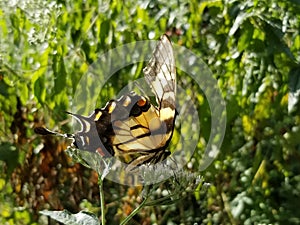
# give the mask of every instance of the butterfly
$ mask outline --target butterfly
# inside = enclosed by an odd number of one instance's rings
[[[122,96],[118,99],[108,101],[104,107],[95,109],[93,113],[88,117],[68,112],[66,112],[72,116],[81,124],[81,130],[73,134],[63,134],[55,132],[43,127],[37,127],[33,130],[38,134],[43,135],[59,135],[73,140],[72,146],[81,150],[85,150],[99,153],[102,157],[116,157],[131,168],[135,168],[142,165],[149,164],[155,164],[164,160],[171,154],[167,149],[173,133],[176,115],[176,71],[174,54],[172,45],[167,35],[162,35],[153,52],[151,59],[143,71],[145,79],[156,99],[156,104],[151,103],[149,96],[138,95],[134,92],[130,92]]]

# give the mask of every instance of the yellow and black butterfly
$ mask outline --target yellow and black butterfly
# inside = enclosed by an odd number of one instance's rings
[[[42,127],[35,128],[35,132],[42,135],[58,135],[73,139],[73,147],[98,153],[105,157],[114,156],[128,165],[131,169],[144,164],[154,164],[164,160],[171,153],[167,148],[173,133],[176,114],[175,101],[176,103],[176,72],[175,61],[172,44],[167,36],[163,35],[158,43],[148,64],[143,70],[145,78],[152,91],[156,98],[157,106],[151,103],[149,97],[139,95],[133,92],[128,93],[116,100],[110,100],[105,107],[96,109],[91,115],[87,117],[80,115],[69,113],[78,120],[81,125],[82,130],[74,134],[62,134],[54,132]]]

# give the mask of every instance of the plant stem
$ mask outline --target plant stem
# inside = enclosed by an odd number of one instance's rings
[[[124,219],[120,224],[121,225],[125,225],[131,218],[132,220],[132,217],[138,213],[142,208],[145,204],[147,200],[148,197],[146,197],[142,202],[135,210],[131,212],[131,214]]]
[[[104,196],[103,183],[103,179],[102,181],[100,174],[98,180],[100,194],[100,198],[101,214],[101,225],[105,225],[106,222],[105,217],[105,205]]]

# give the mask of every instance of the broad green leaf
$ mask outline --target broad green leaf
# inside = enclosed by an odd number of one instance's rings
[[[29,92],[28,88],[27,83],[22,83],[24,82],[18,84],[19,88],[19,93],[20,99],[23,105],[26,105],[27,100],[28,102],[29,96]]]
[[[39,103],[43,104],[45,101],[46,94],[45,81],[44,76],[42,76],[38,78],[34,83],[34,94],[37,99]]]
[[[110,20],[106,20],[102,21],[102,22],[100,26],[100,42],[103,47],[105,44],[105,40],[108,36],[110,25]]]
[[[54,56],[53,61],[53,66],[52,66],[54,74],[55,79],[54,82],[54,93],[57,94],[61,92],[66,89],[66,81],[67,75],[65,67],[64,60],[61,56]]]

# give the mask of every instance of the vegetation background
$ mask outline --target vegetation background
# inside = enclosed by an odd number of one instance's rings
[[[146,207],[131,220],[131,224],[300,224],[300,116],[299,112],[300,68],[300,2],[296,0],[281,1],[271,0],[240,1],[236,0],[192,1],[180,0],[158,1],[143,0],[135,1],[96,1],[90,0],[58,1],[43,1],[39,0],[17,1],[1,0],[0,5],[0,194],[0,224],[56,224],[53,220],[40,215],[39,211],[45,209],[56,210],[67,209],[74,213],[84,209],[100,215],[97,173],[71,161],[64,151],[68,143],[56,138],[41,138],[34,134],[33,127],[43,125],[66,132],[70,129],[68,116],[61,112],[69,109],[76,85],[81,77],[99,54],[122,44],[139,40],[158,39],[161,34],[168,33],[174,43],[184,46],[200,56],[207,63],[218,83],[227,105],[227,129],[220,155],[208,169],[201,173],[205,182],[211,183],[208,187],[189,191],[168,206],[161,204]],[[105,181],[106,220],[108,224],[119,224],[140,202],[141,190]],[[201,137],[203,144],[210,133],[209,114],[209,105],[200,103]],[[111,82],[104,94],[111,98],[116,87],[127,83],[132,77],[123,75],[121,82]],[[190,162],[197,164],[201,154],[195,154]],[[181,77],[180,82],[185,83],[185,78]]]

